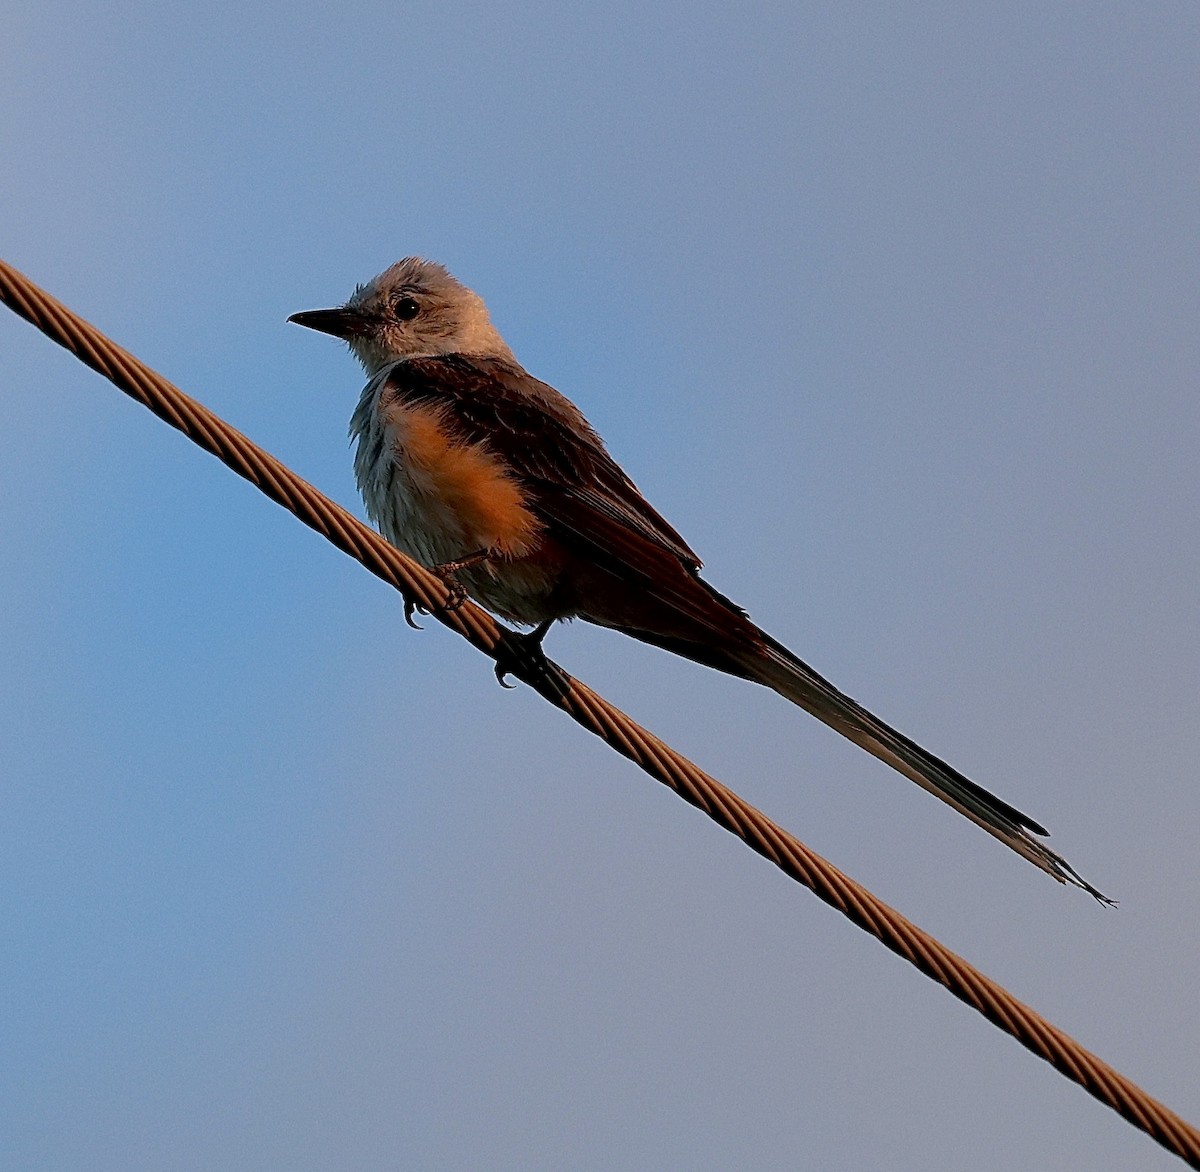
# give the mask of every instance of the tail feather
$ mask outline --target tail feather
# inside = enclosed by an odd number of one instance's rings
[[[760,643],[732,653],[740,673],[778,692],[960,812],[1058,881],[1082,888],[1102,903],[1114,903],[1079,875],[1068,862],[1035,838],[1049,832],[1030,817],[995,796],[887,724],[840,691],[770,636],[760,632]]]

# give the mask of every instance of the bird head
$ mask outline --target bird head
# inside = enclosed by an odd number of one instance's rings
[[[344,340],[371,377],[395,360],[451,354],[469,354],[512,359],[511,352],[491,322],[484,301],[439,264],[414,257],[401,260],[364,285],[360,285],[345,304],[333,309],[305,311],[291,315],[287,320]]]

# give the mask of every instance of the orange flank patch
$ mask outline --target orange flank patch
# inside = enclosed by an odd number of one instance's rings
[[[396,437],[416,491],[428,494],[434,503],[462,527],[466,547],[492,550],[514,559],[530,553],[541,529],[540,523],[526,506],[524,495],[501,461],[484,446],[455,439],[443,413],[436,408],[405,406],[391,411]]]

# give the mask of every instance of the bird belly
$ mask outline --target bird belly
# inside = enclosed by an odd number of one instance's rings
[[[556,559],[542,536],[542,525],[526,505],[524,493],[502,462],[482,444],[472,444],[455,436],[452,423],[434,406],[405,404],[396,400],[373,403],[369,421],[356,412],[351,431],[359,437],[354,468],[369,516],[393,545],[430,569],[487,550],[490,558],[479,566],[461,571],[458,577],[470,595],[487,608],[518,623],[533,623],[560,616],[551,604],[556,582]]]

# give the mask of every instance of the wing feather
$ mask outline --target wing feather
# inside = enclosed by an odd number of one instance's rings
[[[546,521],[603,546],[614,559],[635,568],[647,542],[670,554],[691,571],[702,563],[680,534],[654,509],[607,452],[601,440],[574,405],[554,389],[505,359],[458,355],[401,360],[388,369],[383,393],[398,395],[405,401],[435,404],[448,414],[467,442],[484,445],[505,462],[518,480],[533,491],[534,503]]]

